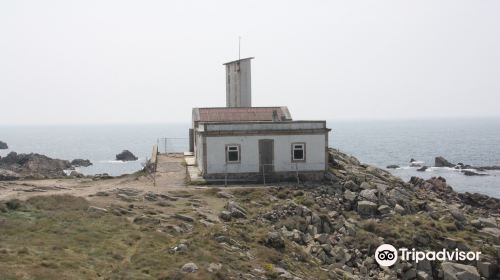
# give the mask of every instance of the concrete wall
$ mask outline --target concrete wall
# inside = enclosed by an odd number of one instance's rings
[[[282,122],[260,122],[238,123],[206,123],[206,131],[242,131],[281,130],[294,130],[317,129],[322,129],[326,128],[326,121],[284,121]]]
[[[203,162],[204,146],[203,142],[203,138],[200,134],[196,134],[196,139],[194,148],[196,149],[194,151],[195,155],[196,163],[200,171],[204,172],[203,167],[204,169]]]
[[[325,171],[326,138],[324,134],[309,135],[305,134],[302,135],[278,135],[240,136],[206,137],[207,159],[207,174],[216,173],[225,173],[227,168],[227,173],[238,173],[259,172],[259,154],[258,143],[259,139],[274,139],[274,169],[276,172],[295,171],[296,165],[299,171]],[[306,142],[306,162],[292,163],[291,156],[291,144],[297,142]],[[231,163],[226,165],[225,146],[228,144],[238,144],[241,146],[240,163]]]
[[[251,107],[251,59],[245,59],[226,64],[226,107]]]

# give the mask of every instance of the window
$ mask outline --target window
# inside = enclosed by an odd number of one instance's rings
[[[292,161],[305,161],[305,143],[292,143]]]
[[[227,145],[226,148],[226,162],[229,163],[239,163],[240,161],[240,145]]]

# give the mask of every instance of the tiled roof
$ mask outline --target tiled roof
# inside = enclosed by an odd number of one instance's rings
[[[275,110],[279,120],[291,120],[291,117],[287,107],[237,107],[227,108],[193,108],[193,121],[210,122],[230,122],[253,121],[273,121],[273,113]]]

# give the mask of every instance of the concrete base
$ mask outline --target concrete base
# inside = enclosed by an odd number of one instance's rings
[[[202,177],[208,181],[223,181],[227,179],[228,182],[264,182],[263,173],[229,173],[227,174],[219,173],[216,174],[207,174]],[[297,182],[297,172],[274,172],[265,175],[265,182],[279,182],[286,181]],[[325,171],[302,171],[298,173],[299,180],[300,182],[307,181],[320,181],[324,179]]]

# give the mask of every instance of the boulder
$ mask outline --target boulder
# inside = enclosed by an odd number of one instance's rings
[[[15,172],[9,170],[1,169],[0,170],[0,181],[9,181],[16,180],[20,179],[20,175]]]
[[[391,208],[387,205],[382,205],[380,206],[379,206],[377,210],[378,210],[378,212],[382,215],[386,215],[390,213],[391,212]]]
[[[246,210],[242,207],[237,204],[237,203],[233,201],[229,201],[226,205],[226,209],[230,212],[231,217],[238,218],[246,218],[248,214]]]
[[[375,189],[363,189],[359,194],[359,196],[361,200],[365,200],[376,203],[378,202],[378,198],[377,193],[379,192]]]
[[[0,159],[0,169],[6,169],[18,173],[22,177],[46,177],[50,178],[67,176],[64,171],[71,168],[70,162],[66,160],[53,159],[46,156],[34,153],[26,154],[18,154],[15,152],[11,152],[6,156]]]
[[[443,276],[444,280],[480,280],[480,276],[476,268],[472,266],[455,263],[448,262],[444,262],[440,265],[443,271]]]
[[[182,272],[185,273],[192,273],[196,272],[199,268],[198,267],[195,263],[190,262],[185,264],[184,264],[181,269]]]
[[[92,163],[87,159],[75,159],[71,161],[71,165],[75,167],[87,167],[92,165]]]
[[[353,181],[351,180],[344,183],[344,186],[345,188],[355,192],[359,190],[359,185],[358,185]]]
[[[443,157],[439,156],[435,158],[435,167],[453,167],[456,165],[451,163]]]
[[[396,204],[394,208],[394,211],[399,214],[402,215],[405,213],[405,209],[401,206],[402,205]]]
[[[69,176],[77,178],[81,178],[85,177],[85,175],[79,172],[73,170],[69,175]]]
[[[4,141],[0,141],[0,149],[8,149],[8,147],[7,143],[3,142]]]
[[[477,263],[477,267],[479,271],[480,275],[488,279],[490,279],[494,277],[496,268],[496,265],[490,262],[484,261],[480,261]]]
[[[218,271],[222,268],[222,264],[220,263],[210,263],[207,269],[209,273],[214,273]]]
[[[396,169],[401,167],[397,165],[396,165],[389,165],[385,167],[388,169]]]
[[[357,211],[360,216],[372,216],[376,213],[377,209],[377,204],[369,201],[360,201],[358,202]]]
[[[228,211],[221,211],[220,215],[219,213],[219,218],[225,221],[231,221],[232,217],[230,212]]]
[[[133,153],[128,150],[123,150],[122,152],[116,155],[116,160],[125,161],[134,161],[138,160],[138,156],[137,158]]]
[[[488,174],[485,174],[474,172],[475,171],[465,170],[460,171],[466,176],[488,176]]]
[[[453,218],[458,221],[462,222],[466,221],[466,217],[465,216],[460,210],[456,208],[452,208],[451,210],[450,208],[450,212]]]
[[[423,172],[427,170],[428,168],[428,167],[424,165],[424,166],[421,167],[416,170],[416,171]]]
[[[344,199],[348,201],[353,202],[355,201],[357,196],[356,193],[348,190],[347,189],[344,193]]]
[[[284,240],[280,235],[278,232],[274,231],[273,232],[269,232],[263,241],[263,242],[265,246],[273,248],[277,250],[282,250],[285,248],[285,244]]]

